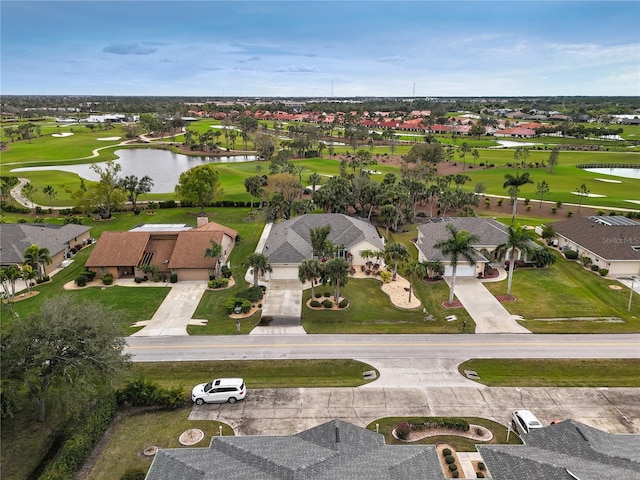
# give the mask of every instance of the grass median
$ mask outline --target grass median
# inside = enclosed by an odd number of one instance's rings
[[[640,387],[640,359],[473,359],[460,364],[458,368],[460,373],[464,376],[464,370],[473,370],[480,376],[478,382],[491,387],[624,387],[635,388]]]

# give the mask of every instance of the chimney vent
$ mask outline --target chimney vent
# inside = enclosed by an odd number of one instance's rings
[[[336,443],[340,443],[341,442],[340,437],[340,431],[338,426],[336,426],[335,429],[335,437]]]

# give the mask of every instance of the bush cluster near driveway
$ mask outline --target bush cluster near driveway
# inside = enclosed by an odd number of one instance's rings
[[[630,313],[627,310],[629,289],[615,290],[608,287],[612,285],[619,285],[617,281],[596,275],[584,269],[581,264],[560,257],[554,265],[545,269],[518,269],[514,275],[512,293],[519,299],[515,302],[507,302],[503,305],[511,314],[520,315],[526,319],[521,324],[534,333],[628,333],[640,331],[640,301],[637,294]],[[623,324],[599,321],[564,320],[556,321],[536,321],[532,319],[557,318],[574,318],[577,317],[618,317],[624,320]],[[495,295],[504,294],[506,290],[506,281],[484,284]]]
[[[341,290],[341,295],[349,299],[350,305],[348,309],[340,310],[317,310],[306,307],[306,302],[310,299],[311,293],[310,289],[303,292],[302,324],[307,333],[353,333],[357,334],[372,333],[457,333],[461,331],[463,321],[467,320],[467,331],[472,331],[475,325],[464,309],[446,310],[440,304],[447,298],[448,286],[443,282],[414,282],[414,292],[421,301],[423,307],[412,310],[398,308],[393,305],[386,293],[382,292],[380,282],[374,279],[360,279],[350,278],[348,283]],[[454,322],[446,322],[445,317],[454,312],[459,319]],[[433,315],[436,320],[431,320],[429,315]],[[427,313],[423,314],[422,308],[426,309]]]
[[[640,387],[640,359],[473,359],[460,364],[458,368],[459,372],[464,376],[464,370],[472,370],[478,373],[480,378],[478,382],[491,387],[632,387]]]
[[[480,441],[453,435],[443,435],[423,438],[411,444],[421,444],[434,445],[442,443],[446,443],[454,447],[457,452],[476,452],[475,445],[480,443],[493,444],[522,444],[517,435],[510,435],[509,442],[507,442],[507,427],[491,420],[475,417],[462,417],[457,420],[462,420],[472,424],[482,426],[490,430],[494,437],[488,442],[480,442]],[[384,435],[386,444],[389,445],[406,445],[406,442],[402,442],[393,436],[392,432],[397,425],[401,423],[408,423],[417,424],[429,422],[431,418],[437,418],[442,419],[442,417],[385,417],[374,421],[367,425],[367,429],[375,431],[378,423],[380,434]]]

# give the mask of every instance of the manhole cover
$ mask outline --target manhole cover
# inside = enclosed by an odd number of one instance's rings
[[[204,437],[204,432],[199,429],[189,429],[181,434],[179,438],[180,444],[185,445],[192,445],[196,444],[201,441]]]

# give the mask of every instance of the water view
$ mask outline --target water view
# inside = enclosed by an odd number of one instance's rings
[[[122,176],[134,175],[140,178],[147,175],[153,179],[154,185],[151,193],[166,193],[173,192],[181,173],[196,166],[209,163],[223,163],[257,161],[257,155],[245,155],[214,157],[192,156],[177,154],[167,150],[151,149],[122,149],[115,152],[119,158],[114,161],[122,167]],[[90,168],[92,164],[79,164],[75,165],[65,165],[16,168],[10,171],[15,173],[33,171],[62,171],[74,173],[87,180],[95,181],[99,180],[99,176]],[[96,165],[104,167],[105,162],[100,162]]]
[[[622,168],[615,167],[611,168],[584,168],[584,170],[593,173],[604,175],[609,175],[613,176],[633,179],[640,180],[640,167],[636,168]]]

